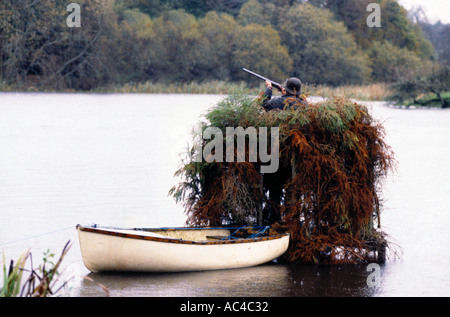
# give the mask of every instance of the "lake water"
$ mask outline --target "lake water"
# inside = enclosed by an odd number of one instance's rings
[[[167,191],[178,182],[173,176],[180,163],[180,157],[190,140],[190,131],[206,110],[223,97],[216,95],[161,95],[127,94],[108,95],[84,94],[44,94],[0,93],[0,249],[6,259],[15,258],[30,247],[36,266],[43,252],[49,249],[58,254],[69,239],[74,243],[64,262],[64,276],[73,276],[66,291],[67,296],[105,296],[103,289],[82,276],[87,276],[104,285],[113,296],[450,296],[450,254],[448,250],[450,239],[450,110],[412,110],[396,109],[379,102],[369,104],[374,117],[383,122],[387,132],[386,141],[394,150],[398,163],[397,171],[390,175],[383,188],[383,202],[382,227],[403,250],[399,259],[389,261],[381,267],[381,275],[375,286],[369,286],[367,280],[369,273],[366,266],[291,266],[270,264],[252,268],[224,271],[166,274],[92,274],[83,265],[74,225],[95,223],[114,226],[139,227],[183,226],[185,218],[182,206],[176,204]]]

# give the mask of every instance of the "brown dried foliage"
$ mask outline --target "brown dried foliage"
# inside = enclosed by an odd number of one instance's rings
[[[356,263],[372,261],[382,253],[387,243],[379,227],[380,214],[379,193],[382,181],[395,162],[390,147],[385,143],[383,126],[372,119],[366,107],[342,98],[335,98],[324,102],[282,111],[261,112],[256,103],[240,102],[234,110],[235,122],[217,120],[210,125],[222,127],[221,123],[231,126],[280,126],[280,170],[274,174],[260,175],[258,163],[197,163],[190,161],[176,173],[186,180],[171,191],[177,199],[184,201],[189,225],[256,224],[258,210],[264,209],[264,223],[279,231],[290,231],[292,241],[282,260],[291,263]],[[258,116],[252,113],[257,108]]]

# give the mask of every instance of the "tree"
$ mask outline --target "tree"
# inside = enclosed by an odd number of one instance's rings
[[[431,92],[435,94],[441,104],[442,108],[450,108],[450,98],[445,98],[442,94],[446,92],[450,92],[450,65],[437,65],[432,69],[430,74],[426,77],[426,88]]]
[[[118,39],[119,43],[118,49],[128,51],[123,53],[126,57],[122,59],[122,62],[124,67],[122,77],[117,81],[122,82],[140,82],[149,80],[154,75],[152,71],[153,53],[151,49],[151,44],[154,40],[155,36],[154,27],[154,23],[148,14],[143,13],[138,9],[128,9],[123,11],[119,29],[120,31],[120,35]]]
[[[286,47],[282,45],[278,33],[270,26],[263,26],[256,24],[252,24],[241,27],[237,35],[236,43],[236,47],[233,53],[234,69],[238,70],[235,75],[235,79],[243,79],[248,77],[240,71],[242,67],[249,68],[256,72],[267,74],[267,76],[275,80],[282,80],[286,79],[286,75],[292,68],[292,60]]]
[[[154,17],[158,16],[163,12],[171,10],[178,10],[183,9],[188,13],[198,17],[204,17],[208,12],[213,11],[229,14],[233,16],[237,16],[242,6],[247,0],[169,0],[165,1],[157,0],[131,0],[132,2],[137,3],[138,7],[144,12],[149,14]]]
[[[425,22],[421,22],[420,24],[426,36],[432,43],[435,48],[436,53],[438,61],[443,64],[450,64],[450,24],[442,24],[440,21],[434,24],[430,24]]]
[[[34,80],[40,76],[49,76],[53,74],[58,66],[60,57],[59,55],[60,44],[66,41],[65,37],[61,34],[64,28],[63,21],[65,21],[63,17],[60,13],[62,7],[55,7],[51,5],[50,1],[44,1],[37,3],[25,0],[20,0],[16,1],[4,1],[0,2],[0,30],[2,57],[1,71],[2,77],[8,81],[23,83],[25,80],[39,82]]]
[[[382,3],[383,16],[385,21],[383,33],[384,39],[389,41],[394,45],[401,48],[405,48],[424,59],[432,59],[434,55],[434,51],[432,45],[424,37],[422,31],[418,25],[414,25],[408,18],[407,10],[401,6],[398,2],[391,0],[383,0]]]
[[[380,5],[381,11],[382,28],[372,28],[367,26],[366,19],[368,15],[367,8],[369,4],[375,2],[372,0],[308,0],[308,2],[318,7],[329,9],[340,21],[344,22],[348,29],[354,37],[357,44],[365,49],[371,46],[374,41],[382,42],[387,41],[398,47],[407,49],[411,51],[425,59],[433,59],[433,48],[424,36],[420,28],[409,20],[407,11],[397,1],[391,0],[381,0],[375,1]]]
[[[152,17],[158,17],[161,13],[170,9],[169,2],[160,0],[120,0],[119,5],[123,6],[124,10],[129,9],[139,9],[143,13],[147,14]]]
[[[434,58],[434,53],[430,43],[422,34],[419,25],[408,20],[405,10],[394,0],[378,0],[382,11],[382,28],[371,28],[366,25],[368,0],[276,0],[268,2],[257,0],[120,0],[76,1],[81,5],[82,27],[72,28],[67,25],[66,3],[49,0],[19,0],[15,1],[0,1],[0,79],[3,85],[10,87],[89,90],[100,86],[146,81],[195,81],[216,80],[237,81],[247,79],[240,69],[245,66],[280,81],[289,76],[297,76],[307,83],[334,85],[365,83],[369,80],[382,81],[393,81],[416,65]],[[438,25],[424,29],[435,44],[440,61],[446,62],[448,26]]]
[[[236,46],[236,38],[240,28],[238,24],[232,16],[224,13],[219,14],[214,11],[211,11],[203,18],[199,22],[199,30],[203,38],[201,49],[203,65],[203,71],[202,78],[207,79],[223,80],[225,81],[232,80],[233,75],[236,70],[233,69],[233,52]]]
[[[266,25],[270,23],[267,18],[264,14],[264,8],[258,0],[250,0],[245,4],[243,5],[241,9],[238,17],[238,21],[243,25],[256,24],[262,25]]]
[[[306,4],[296,5],[280,15],[280,20],[278,24],[282,40],[289,48],[289,53],[293,60],[294,74],[298,74],[302,80],[309,83],[318,84],[339,85],[343,83],[350,84],[359,84],[368,80],[369,70],[366,57],[356,44],[343,23],[335,20],[333,15],[329,10],[316,8],[306,2]]]
[[[207,11],[211,11],[222,12],[229,14],[235,17],[240,13],[241,7],[249,0],[205,0],[206,2],[205,7]]]
[[[189,81],[198,80],[202,63],[202,55],[199,48],[202,47],[202,38],[199,29],[198,22],[194,16],[185,12],[184,10],[171,10],[164,13],[154,21],[153,27],[155,35],[150,45],[151,53],[150,57],[152,65],[152,69],[157,79],[165,81],[180,81],[178,80]]]
[[[369,49],[368,51],[368,55],[372,64],[372,79],[377,82],[386,82],[388,83],[397,81],[408,75],[411,72],[421,67],[423,62],[418,56],[405,48],[400,48],[387,41],[383,43],[375,41]]]
[[[67,88],[80,89],[91,89],[95,87],[118,79],[126,68],[120,68],[126,60],[121,54],[125,53],[120,45],[120,30],[117,24],[117,16],[114,10],[114,2],[103,0],[95,2],[84,0],[77,1],[82,7],[82,28],[71,28],[67,26],[66,21],[67,15],[65,2],[55,5],[54,1],[48,0],[37,1],[25,0],[0,2],[1,30],[1,73],[4,80],[19,85],[59,89]]]
[[[450,66],[446,66],[435,64],[434,65],[423,67],[402,78],[397,82],[393,84],[394,92],[393,99],[400,103],[415,104],[415,105],[428,106],[437,104],[444,108],[450,108],[450,99],[443,94],[450,92]]]

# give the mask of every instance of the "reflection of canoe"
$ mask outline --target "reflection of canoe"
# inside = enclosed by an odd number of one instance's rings
[[[245,230],[249,234],[244,237],[239,237],[242,230],[227,228],[170,228],[148,229],[123,229],[95,226],[86,226],[76,225],[84,264],[91,272],[110,271],[168,272],[215,270],[254,266],[268,262],[280,256],[287,250],[289,242],[289,233],[282,234],[267,235],[261,231]]]
[[[235,297],[258,297],[293,296],[292,292],[298,289],[304,290],[299,281],[305,279],[305,276],[299,276],[297,280],[291,278],[292,267],[288,265],[263,264],[258,266],[225,270],[215,270],[195,272],[180,272],[176,274],[171,273],[143,274],[139,272],[123,274],[124,272],[90,273],[84,278],[80,280],[77,297],[97,297],[106,295],[105,291],[101,286],[106,286],[110,297],[121,297],[125,296],[140,297],[185,297],[188,293],[188,297],[227,297],[231,295]],[[312,278],[316,277],[316,283],[318,283],[316,274]]]

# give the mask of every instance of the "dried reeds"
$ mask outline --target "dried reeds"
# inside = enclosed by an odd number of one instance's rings
[[[280,130],[280,168],[275,174],[259,174],[260,162],[226,163],[212,163],[187,161],[176,173],[185,180],[170,191],[178,200],[184,202],[189,225],[254,224],[262,214],[262,221],[277,230],[289,231],[291,235],[290,247],[282,259],[290,263],[355,263],[372,261],[383,254],[387,243],[382,232],[378,229],[380,216],[379,195],[381,182],[394,163],[393,153],[384,140],[384,127],[373,120],[366,107],[344,98],[335,98],[316,104],[300,105],[294,109],[267,112],[262,111],[258,103],[241,93],[233,93],[209,112],[205,117],[209,120],[202,127],[213,126],[225,131],[225,127],[269,127],[278,126]],[[192,147],[191,158],[196,154]]]
[[[71,246],[70,241],[68,241],[64,247],[60,256],[56,263],[53,262],[54,254],[49,251],[45,252],[42,265],[41,264],[37,270],[33,268],[32,254],[28,251],[18,258],[16,265],[12,259],[8,269],[6,267],[5,259],[3,259],[3,285],[0,289],[0,297],[48,297],[56,294],[65,284],[65,283],[55,291],[54,288],[59,278],[59,269],[63,260]],[[31,269],[26,269],[26,263],[29,259],[31,264]],[[23,281],[23,272],[29,272],[29,276]]]

